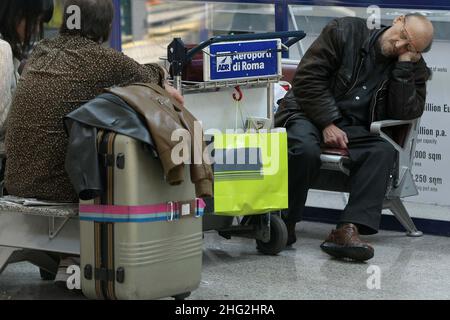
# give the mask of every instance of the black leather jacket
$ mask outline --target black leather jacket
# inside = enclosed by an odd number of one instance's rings
[[[368,53],[370,41],[376,30],[369,30],[364,19],[349,17],[333,19],[323,30],[304,55],[297,69],[293,82],[293,87],[280,102],[280,106],[275,116],[275,125],[285,127],[288,121],[299,116],[306,116],[318,127],[322,129],[341,118],[341,112],[336,102],[343,98],[352,89],[360,74],[362,64]],[[431,73],[422,57],[417,63],[407,62],[396,62],[389,79],[381,82],[371,100],[370,107],[370,122],[386,119],[412,119],[420,117],[424,111],[426,92],[426,83]]]
[[[130,107],[120,98],[110,93],[106,93],[98,96],[67,115],[64,119],[65,128],[69,138],[65,163],[65,169],[74,188],[80,199],[85,200],[89,200],[101,195],[103,188],[99,165],[99,155],[97,149],[97,133],[98,129],[102,129],[114,132],[131,137],[142,142],[149,147],[149,150],[157,157],[155,145],[143,119]]]

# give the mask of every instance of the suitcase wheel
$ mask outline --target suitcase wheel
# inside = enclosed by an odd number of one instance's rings
[[[172,297],[176,300],[184,300],[191,295],[191,292],[186,292],[188,293],[184,293],[177,295],[176,295]]]

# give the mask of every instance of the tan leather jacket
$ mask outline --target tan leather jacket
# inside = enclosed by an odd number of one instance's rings
[[[127,104],[144,117],[151,135],[154,141],[163,167],[164,173],[168,182],[174,186],[183,182],[184,172],[184,164],[175,164],[172,158],[172,150],[180,141],[172,141],[171,137],[173,132],[178,129],[184,129],[188,131],[191,137],[190,152],[190,158],[191,162],[190,167],[191,180],[195,185],[197,197],[201,197],[212,196],[212,186],[213,176],[211,166],[205,163],[202,158],[205,147],[203,140],[203,133],[197,134],[199,136],[194,138],[194,124],[197,119],[187,110],[171,97],[166,91],[156,84],[144,83],[137,83],[123,87],[114,87],[105,90],[115,95],[124,100]],[[202,162],[201,164],[194,164],[194,154],[200,155]]]

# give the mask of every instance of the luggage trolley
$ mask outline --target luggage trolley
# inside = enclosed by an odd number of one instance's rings
[[[168,47],[168,58],[175,88],[181,91],[186,101],[186,107],[201,121],[206,132],[212,128],[222,130],[233,128],[234,121],[234,129],[244,129],[248,126],[241,123],[237,128],[233,112],[229,112],[227,108],[233,101],[245,104],[245,108],[251,113],[252,123],[257,122],[259,128],[269,129],[273,127],[274,101],[274,84],[281,80],[281,51],[288,51],[289,47],[305,37],[305,33],[301,31],[291,31],[256,34],[249,34],[222,36],[214,37],[194,47],[186,46],[180,38],[175,38]],[[264,254],[275,255],[283,250],[287,241],[287,230],[280,213],[259,214],[240,217],[214,215],[214,199],[205,199],[207,206],[203,220],[203,231],[216,230],[222,237],[229,239],[233,236],[255,239],[257,243],[257,250]],[[232,56],[238,54],[251,57],[261,53],[273,52],[277,57],[277,66],[266,74],[257,74],[253,72],[230,72],[225,76],[221,76],[232,69]],[[278,47],[274,49],[266,49],[269,41],[278,43]],[[249,64],[247,70],[252,70],[253,65]],[[243,94],[249,97],[242,99]]]

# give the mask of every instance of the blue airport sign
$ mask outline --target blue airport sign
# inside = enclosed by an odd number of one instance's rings
[[[236,79],[249,79],[261,77],[275,77],[281,74],[281,55],[280,51],[281,47],[281,42],[278,38],[271,40],[262,40],[218,43],[210,45],[205,54],[204,63],[204,68],[205,72],[204,77],[206,81],[222,81]]]

